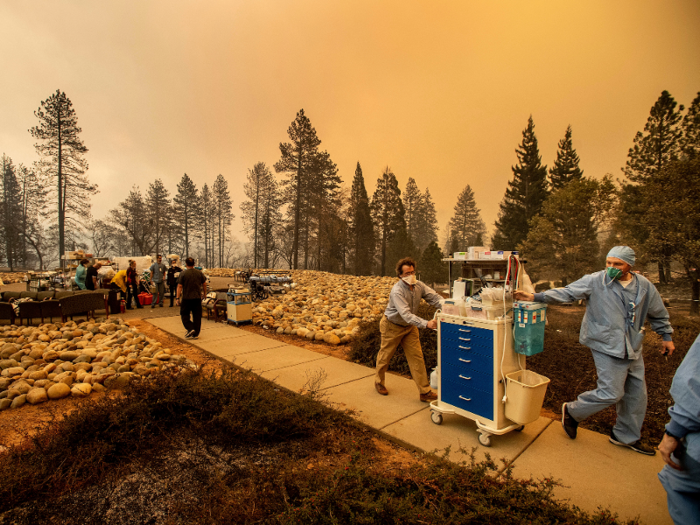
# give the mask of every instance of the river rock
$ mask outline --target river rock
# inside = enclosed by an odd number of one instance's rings
[[[78,397],[85,397],[90,394],[92,390],[92,385],[84,383],[80,383],[75,385],[71,389],[71,395]]]
[[[0,400],[0,411],[5,410],[10,408],[13,402],[12,400],[5,398],[1,399]]]
[[[47,392],[49,399],[60,399],[66,397],[71,394],[71,389],[69,385],[65,383],[57,383],[49,387]]]
[[[18,396],[13,399],[11,404],[11,408],[18,408],[25,404],[26,402],[27,395],[25,394],[21,394],[23,395]]]
[[[39,404],[48,400],[48,396],[46,390],[43,388],[34,388],[27,393],[26,401],[33,405]]]

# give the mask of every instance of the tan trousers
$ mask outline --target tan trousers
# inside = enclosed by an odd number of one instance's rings
[[[377,358],[375,382],[385,386],[385,375],[395,351],[400,344],[404,350],[412,377],[422,395],[431,391],[419,338],[419,331],[417,327],[411,325],[403,327],[390,322],[384,315],[380,322],[381,346]]]

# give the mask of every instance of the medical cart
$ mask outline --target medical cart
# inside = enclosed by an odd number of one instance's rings
[[[233,290],[229,289],[227,293],[227,321],[230,325],[232,323],[237,325],[241,323],[252,322],[252,301],[251,292],[246,290]]]

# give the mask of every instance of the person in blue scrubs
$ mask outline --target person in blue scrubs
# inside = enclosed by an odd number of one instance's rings
[[[576,401],[564,403],[562,407],[562,426],[569,437],[575,440],[579,421],[611,405],[616,405],[617,419],[610,436],[610,442],[646,455],[654,455],[656,450],[641,443],[641,429],[646,412],[647,396],[642,349],[645,321],[649,320],[652,329],[662,337],[662,355],[671,355],[675,348],[672,339],[672,331],[668,313],[658,292],[652,283],[641,275],[630,271],[635,262],[635,253],[629,246],[616,246],[607,254],[605,270],[587,275],[565,287],[534,294],[518,291],[514,294],[514,299],[547,303],[570,302],[585,299],[587,305],[580,332],[580,343],[591,349],[597,372],[597,388],[579,395]]]
[[[698,336],[676,372],[670,391],[675,403],[669,410],[670,420],[658,448],[666,464],[658,476],[666,492],[669,512],[675,524],[700,523],[700,336]]]

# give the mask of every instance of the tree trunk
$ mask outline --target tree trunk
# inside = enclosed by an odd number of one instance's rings
[[[659,281],[660,284],[666,284],[667,282],[666,277],[664,273],[664,266],[662,261],[658,261],[657,266],[658,267]]]

